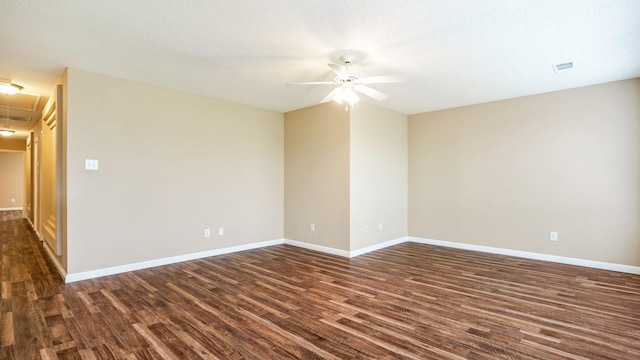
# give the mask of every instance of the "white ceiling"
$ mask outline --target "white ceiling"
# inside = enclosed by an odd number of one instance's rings
[[[378,105],[406,114],[410,114],[631,78],[640,77],[640,0],[488,0],[484,1],[456,0],[364,0],[304,0],[194,0],[190,1],[146,0],[16,0],[0,2],[0,78],[10,78],[30,92],[48,95],[65,67],[76,68],[284,112],[316,104],[331,90],[332,86],[286,86],[290,81],[326,81],[334,78],[326,62],[338,62],[340,56],[348,53],[356,55],[354,68],[363,76],[384,75],[403,75],[409,80],[405,83],[371,85],[390,96]],[[552,64],[573,61],[575,69],[555,74]]]

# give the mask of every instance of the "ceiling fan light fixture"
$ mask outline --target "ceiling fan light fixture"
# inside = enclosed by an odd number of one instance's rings
[[[332,63],[328,63],[329,68],[333,71],[335,75],[332,81],[291,82],[286,84],[295,85],[327,85],[334,84],[338,85],[321,100],[321,104],[332,100],[340,104],[347,103],[347,110],[355,105],[360,99],[356,92],[363,94],[375,100],[380,101],[385,100],[388,96],[384,93],[367,86],[368,84],[387,83],[395,83],[407,81],[406,79],[400,76],[383,75],[379,76],[361,77],[349,67],[353,60],[352,55],[343,55],[340,59],[345,65],[340,65]]]
[[[353,107],[360,99],[355,93],[351,87],[347,87],[343,87],[341,91],[336,94],[333,98],[333,100],[340,104],[344,102],[348,103],[350,107]]]
[[[19,85],[12,83],[11,80],[5,79],[0,79],[0,93],[8,95],[12,95],[17,93],[23,90],[23,87]]]

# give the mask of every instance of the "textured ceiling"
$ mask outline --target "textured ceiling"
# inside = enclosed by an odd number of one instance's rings
[[[336,62],[344,53],[356,54],[354,69],[362,76],[401,75],[408,79],[407,83],[371,85],[390,96],[378,105],[406,114],[410,114],[631,78],[640,77],[640,0],[605,0],[436,1],[342,0],[338,1],[266,0],[167,1],[149,0],[59,0],[0,1],[0,78],[10,78],[30,92],[48,95],[65,67],[76,68],[284,112],[316,104],[331,90],[332,86],[286,86],[290,81],[326,81],[334,78],[326,62]],[[552,64],[573,61],[575,69],[555,74]]]

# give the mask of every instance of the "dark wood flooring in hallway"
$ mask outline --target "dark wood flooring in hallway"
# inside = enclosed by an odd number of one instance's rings
[[[68,284],[64,284],[46,258],[39,242],[25,219],[0,221],[1,277],[0,359],[278,359],[282,358],[317,359],[640,359],[640,276],[411,243],[406,243],[351,259],[342,258],[285,245],[276,246],[154,268]]]

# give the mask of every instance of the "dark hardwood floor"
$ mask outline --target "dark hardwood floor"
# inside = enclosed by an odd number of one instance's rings
[[[11,220],[18,219],[22,218],[22,211],[20,210],[10,210],[8,211],[0,211],[0,221],[6,221]]]
[[[640,359],[640,276],[411,243],[407,243],[351,259],[281,245],[89,280],[65,285],[46,258],[26,220],[0,221],[1,277],[0,359],[239,359],[299,358],[304,359],[389,359],[406,358],[429,359]]]

